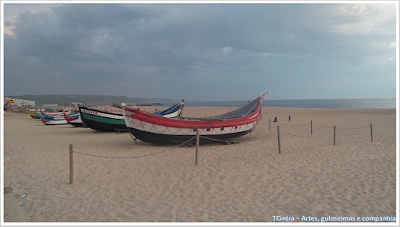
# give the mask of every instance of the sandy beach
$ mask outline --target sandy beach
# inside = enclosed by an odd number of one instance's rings
[[[40,120],[32,119],[28,114],[4,114],[4,172],[9,180],[15,196],[23,194],[28,196],[17,199],[26,222],[272,222],[282,220],[278,216],[291,218],[316,217],[320,222],[322,217],[396,217],[396,109],[322,109],[262,107],[262,118],[254,132],[236,140],[241,142],[229,145],[217,143],[200,146],[197,166],[195,166],[195,147],[183,147],[155,145],[139,141],[135,143],[129,133],[99,132],[85,128],[75,128],[69,125],[44,125]],[[235,109],[231,107],[184,107],[184,115],[201,117],[219,114]],[[69,164],[69,144],[73,144],[74,156],[74,183],[70,185]],[[280,155],[278,150],[277,125],[280,130]],[[373,142],[371,142],[371,123],[373,130]],[[278,122],[269,123],[277,116]],[[293,118],[288,123],[288,115]],[[333,144],[335,126],[335,146]]]

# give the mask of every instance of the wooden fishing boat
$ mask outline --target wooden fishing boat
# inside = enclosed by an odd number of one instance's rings
[[[32,117],[30,118],[39,119],[41,118],[36,115],[34,110],[29,110],[27,112],[29,115],[30,116]]]
[[[64,119],[64,115],[63,112],[54,112],[56,113],[50,112],[51,113],[47,112],[48,113],[41,111],[40,112],[42,116],[42,118],[44,118],[50,120],[62,120]]]
[[[84,106],[79,106],[79,110],[82,121],[85,127],[93,129],[97,131],[110,132],[114,131],[119,132],[128,132],[123,115],[121,114],[115,113],[99,110]],[[156,112],[155,115],[162,117],[174,117],[181,116],[182,110],[184,105],[184,101],[175,104],[169,108],[163,111]]]
[[[54,120],[49,119],[41,118],[42,122],[46,125],[58,125],[67,124],[68,122],[64,119],[52,119]]]
[[[33,111],[33,113],[36,117],[38,119],[44,118],[43,111]],[[55,113],[50,112],[46,112],[45,114],[50,115]],[[57,112],[56,114],[58,114]]]
[[[138,139],[145,142],[166,144],[173,143],[182,143],[191,139],[199,132],[200,136],[200,143],[219,142],[225,142],[231,139],[243,136],[254,130],[261,115],[261,104],[267,95],[266,92],[245,106],[233,111],[221,115],[202,118],[187,118],[175,119],[165,118],[149,113],[141,111],[139,108],[134,108],[124,107],[124,117],[125,123],[130,133]]]
[[[66,121],[67,121],[69,125],[70,124],[75,127],[82,127],[83,125],[82,118],[81,120],[80,114],[81,113],[77,112],[75,113],[68,114],[64,113],[64,117]]]

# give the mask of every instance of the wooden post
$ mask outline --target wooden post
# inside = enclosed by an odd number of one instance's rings
[[[196,167],[197,165],[198,154],[199,144],[199,129],[197,129],[196,138],[196,147],[195,162]]]
[[[313,134],[312,127],[312,120],[311,123],[311,134]]]
[[[370,124],[371,136],[371,142],[373,142],[373,136],[372,123]]]
[[[335,138],[336,130],[336,126],[334,126],[334,133],[333,144],[335,147]]]
[[[269,130],[271,130],[271,119],[269,117]]]
[[[279,155],[281,153],[280,144],[280,139],[279,126],[277,126],[277,130],[278,142],[278,147]]]
[[[70,184],[73,184],[73,145],[71,144],[69,145],[69,149],[70,165]]]

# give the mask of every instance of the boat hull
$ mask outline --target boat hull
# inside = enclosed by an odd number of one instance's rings
[[[122,114],[121,115],[112,113],[107,113],[102,111],[91,109],[84,107],[80,107],[80,111],[82,122],[83,120],[84,127],[90,128],[97,131],[108,132],[113,132],[117,131],[122,132],[128,132],[128,130],[125,124]]]
[[[78,120],[75,121],[77,122],[73,121],[70,121],[67,123],[75,127],[83,127],[84,126],[82,121]]]
[[[104,119],[99,119],[102,121],[87,119],[85,119],[84,123],[84,127],[90,128],[97,131],[108,132],[113,132],[117,131],[124,132],[128,132],[128,130],[125,124],[114,123],[110,123],[104,122]],[[117,120],[114,122],[118,122]]]
[[[65,120],[50,120],[42,118],[41,117],[42,122],[46,125],[60,125],[69,123],[64,119]]]
[[[83,123],[85,127],[93,129],[97,131],[108,132],[129,132],[129,131],[125,123],[124,116],[121,114],[114,113],[88,108],[89,107],[80,106],[79,109],[81,118]],[[160,116],[165,117],[176,117],[181,115],[184,102],[183,101],[176,104],[164,111],[159,112]]]
[[[150,143],[163,144],[181,144],[187,141],[190,144],[195,144],[196,142],[195,135],[171,134],[163,134],[148,132],[128,127],[129,132],[133,135],[138,139],[144,142]],[[199,143],[202,144],[218,142],[222,142],[224,143],[228,142],[233,139],[243,136],[251,132],[254,128],[249,130],[238,132],[223,134],[216,134],[212,135],[204,134],[200,134]]]
[[[79,111],[78,113],[68,114],[70,115],[64,114],[64,116],[65,120],[70,124],[75,127],[83,127],[83,123],[80,116],[80,115]]]
[[[268,93],[264,93],[258,98],[254,100],[247,105],[236,110],[220,115],[204,118],[186,118],[178,119],[164,118],[135,109],[126,107],[124,109],[124,117],[125,123],[130,133],[138,139],[144,142],[154,143],[179,144],[192,140],[198,133],[200,136],[200,143],[224,142],[229,143],[231,139],[243,136],[254,130],[261,116],[261,103]],[[191,143],[196,142],[196,140],[189,142]]]
[[[64,113],[46,113],[41,111],[42,118],[44,118],[48,120],[63,120],[64,118]]]
[[[30,117],[36,119],[41,119],[32,111],[31,111],[26,112],[30,115],[28,116],[32,116]]]

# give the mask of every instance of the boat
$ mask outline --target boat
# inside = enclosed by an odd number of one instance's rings
[[[64,119],[52,119],[54,120],[49,119],[41,118],[42,122],[46,125],[58,125],[67,124],[68,122]]]
[[[43,117],[41,113],[39,111],[35,111],[33,112],[37,119],[41,119]]]
[[[41,118],[39,117],[35,114],[35,110],[29,110],[27,112],[29,115],[30,116],[32,117],[30,118],[39,119]]]
[[[210,117],[198,118],[178,118],[180,119],[165,118],[149,113],[141,111],[139,108],[133,108],[125,107],[123,112],[125,123],[130,133],[138,139],[144,142],[164,144],[181,144],[193,138],[199,131],[200,139],[199,143],[209,143],[216,142],[231,143],[229,140],[246,135],[255,129],[261,114],[261,103],[269,93],[265,93],[260,96],[245,106],[224,114]]]
[[[75,127],[82,127],[83,125],[82,118],[81,120],[80,114],[79,112],[75,112],[75,113],[68,114],[64,113],[64,117],[68,124],[70,124]]]
[[[63,112],[54,112],[56,113],[50,112],[51,113],[47,112],[48,113],[41,111],[40,112],[42,116],[42,118],[44,118],[50,120],[62,120],[64,119],[64,115]]]
[[[97,131],[108,132],[128,132],[123,115],[123,114],[109,112],[101,110],[94,109],[86,106],[80,105],[79,108],[80,115],[84,125],[84,127],[90,128]],[[184,104],[184,100],[177,103],[165,110],[154,113],[155,115],[163,118],[166,117],[176,117],[181,116]],[[123,104],[119,106],[123,109]]]
[[[33,113],[35,116],[35,118],[39,119],[44,118],[44,117],[43,113],[45,112],[39,111],[33,111]],[[52,112],[46,112],[48,113],[44,113],[47,114],[52,114]]]

